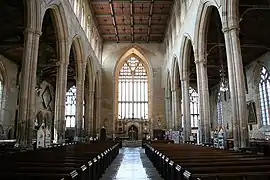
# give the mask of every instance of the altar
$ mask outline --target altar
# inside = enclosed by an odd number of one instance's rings
[[[131,119],[118,120],[116,123],[116,133],[117,138],[131,140],[142,140],[145,136],[145,134],[149,134],[150,132],[150,122],[147,120],[138,119],[134,119],[130,118]]]

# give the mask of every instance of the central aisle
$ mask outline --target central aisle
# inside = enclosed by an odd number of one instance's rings
[[[120,150],[119,154],[106,171],[101,180],[162,180],[162,179],[159,174],[150,161],[144,152],[144,149],[140,148],[131,148],[125,147],[121,149]]]

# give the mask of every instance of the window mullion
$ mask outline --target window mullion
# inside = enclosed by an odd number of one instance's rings
[[[266,86],[266,93],[265,93],[267,97],[267,103],[266,101],[267,107],[267,114],[268,112],[267,125],[269,125],[270,123],[270,118],[269,120],[270,116],[270,103],[269,90],[270,86],[269,88],[270,82],[270,81],[268,78],[265,82]],[[269,76],[268,77],[269,79]]]
[[[267,86],[267,81],[268,80],[264,81],[265,91],[265,93],[264,93],[266,97],[265,107],[265,111],[266,117],[265,116],[266,120],[265,118],[266,122],[266,125],[269,125],[269,97],[267,91],[268,91]]]
[[[126,92],[127,94],[127,80],[126,71],[125,73],[125,77],[124,75],[125,78],[124,83],[125,81],[124,86],[124,93],[125,91],[124,98],[124,117],[126,117],[126,102],[127,98],[126,98],[127,96]]]
[[[132,98],[132,118],[134,118],[134,80],[135,72],[132,72],[132,80],[131,84]]]
[[[261,110],[262,110],[262,113],[264,113],[264,118],[262,118],[262,121],[263,125],[267,125],[267,115],[266,111],[267,107],[267,102],[265,101],[266,97],[265,88],[264,90],[265,86],[265,81],[263,81],[262,84],[262,96],[263,106]]]

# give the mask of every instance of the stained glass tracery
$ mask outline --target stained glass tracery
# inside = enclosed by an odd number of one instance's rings
[[[137,118],[135,119],[148,119],[148,75],[143,63],[135,57],[131,57],[125,62],[119,72],[118,81],[118,120]]]
[[[268,125],[270,125],[270,77],[268,69],[266,67],[262,66],[260,76],[259,90],[260,98],[261,117],[261,122],[263,126]]]

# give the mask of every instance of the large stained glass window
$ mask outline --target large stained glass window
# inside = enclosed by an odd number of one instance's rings
[[[268,69],[266,67],[262,66],[261,71],[260,78],[259,91],[260,95],[260,99],[261,117],[261,122],[263,126],[268,125],[270,125],[270,121],[269,117],[270,111],[270,78]]]
[[[76,123],[76,86],[72,86],[66,94],[65,112],[66,127],[69,128],[74,128]],[[83,101],[83,115],[82,128],[86,127],[85,126],[84,122],[85,106],[85,101]]]
[[[120,70],[119,74],[118,85],[118,120],[129,119],[141,119],[148,120],[148,77],[146,69],[141,61],[135,57],[131,57],[125,62]]]
[[[189,89],[190,97],[190,106],[191,122],[191,127],[198,127],[199,113],[198,94],[194,89],[190,87]]]
[[[76,115],[76,87],[74,86],[72,86],[68,91],[66,94],[66,102],[65,106],[66,105],[65,109],[66,127],[73,128],[71,127],[75,127],[75,123],[76,123],[75,119]]]

